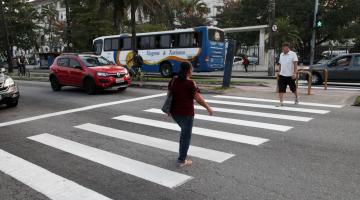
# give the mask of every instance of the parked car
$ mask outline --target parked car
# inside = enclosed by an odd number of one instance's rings
[[[312,83],[315,84],[322,84],[324,79],[323,71],[321,70],[327,69],[328,71],[328,80],[330,81],[349,82],[360,82],[360,53],[352,53],[354,54],[349,54],[338,56],[325,63],[321,64],[317,64],[312,66],[311,65],[309,69],[312,71]]]
[[[127,69],[123,67],[115,65],[102,56],[99,56],[87,54],[62,54],[56,58],[50,68],[50,73],[49,77],[52,89],[55,91],[60,91],[63,86],[74,86],[84,88],[88,94],[93,94],[97,91],[103,89],[116,87],[120,90],[124,90],[131,84],[131,79]]]
[[[242,57],[238,56],[234,56],[233,64],[236,65],[242,65],[243,61]]]
[[[326,51],[322,52],[322,59],[317,62],[317,64],[324,64],[328,62],[332,59],[338,56],[344,55],[349,53],[347,52],[349,51],[343,50],[336,50],[338,51],[334,50],[336,51]]]
[[[254,57],[250,56],[248,57],[249,63],[249,65],[258,65],[259,64],[259,60],[258,57]]]
[[[19,97],[20,96],[17,84],[14,81],[10,76],[5,75],[5,68],[1,68],[0,71],[0,105],[5,104],[9,107],[15,107],[18,105]]]

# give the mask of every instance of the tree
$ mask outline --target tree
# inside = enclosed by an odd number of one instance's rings
[[[66,16],[70,22],[68,22],[69,29],[71,34],[69,38],[73,46],[73,51],[92,51],[92,42],[94,38],[105,35],[110,35],[115,34],[112,23],[112,14],[111,10],[110,10],[99,15],[100,1],[98,0],[80,0],[82,1],[74,0],[67,0],[69,5],[70,16]]]
[[[276,40],[276,47],[281,47],[282,43],[287,42],[288,42],[294,47],[301,47],[302,45],[302,40],[299,34],[299,32],[297,28],[292,22],[289,18],[281,17],[280,17],[276,19],[276,24],[278,28],[276,35],[275,34]]]
[[[209,12],[207,5],[207,4],[200,0],[180,0],[180,4],[176,11],[176,16],[178,20],[179,26],[179,27],[183,28],[196,27],[194,26],[208,25],[209,23],[206,18],[206,16]]]
[[[267,6],[268,0],[259,0],[255,1],[251,0],[245,0],[239,1],[227,0],[223,3],[225,4],[223,12],[217,16],[218,20],[218,26],[222,28],[233,27],[251,26],[268,24],[268,15]],[[245,45],[246,46],[251,46],[255,44],[258,40],[258,33],[252,32],[246,32],[242,33],[230,34],[229,36],[237,41],[239,46]]]
[[[360,0],[320,0],[320,12],[324,23],[323,27],[317,30],[317,45],[330,40],[341,40],[350,38],[354,38],[358,35],[355,31],[360,17],[358,9],[360,6]],[[256,0],[258,1],[248,0],[237,1],[227,0],[225,4],[224,12],[218,16],[219,25],[222,27],[248,26],[264,24],[268,24],[268,0]],[[291,3],[286,0],[276,0],[276,17],[289,20],[292,25],[288,31],[295,31],[297,36],[301,37],[302,48],[309,52],[311,38],[314,4],[314,0],[291,1]],[[243,43],[248,44],[254,44],[257,40],[257,34],[245,33],[243,34],[237,34],[237,38]]]
[[[0,31],[0,53],[4,53],[8,55],[8,60],[12,55],[11,49],[14,45],[21,49],[28,50],[32,48],[36,41],[36,34],[34,30],[37,28],[34,22],[38,19],[37,12],[33,9],[31,5],[20,0],[14,0],[10,1],[4,1],[1,11],[3,15],[2,24],[6,26],[7,31]],[[10,63],[9,65],[9,71],[12,71]],[[8,37],[8,43],[2,41],[7,41]]]

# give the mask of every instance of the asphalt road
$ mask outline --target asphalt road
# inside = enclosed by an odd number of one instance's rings
[[[171,119],[161,114],[156,113],[164,100],[164,91],[129,88],[126,92],[106,91],[94,96],[89,96],[77,88],[66,88],[60,92],[53,92],[47,83],[20,82],[21,96],[19,107],[10,109],[0,106],[0,200],[17,199],[153,199],[194,199],[238,200],[242,199],[259,200],[280,200],[284,199],[299,200],[317,199],[354,200],[360,197],[360,147],[359,118],[360,108],[351,106],[335,107],[287,104],[285,108],[275,108],[275,103],[267,101],[273,96],[263,99],[238,99],[224,96],[204,95],[217,110],[215,117],[208,118],[204,110],[197,110],[198,114],[192,139],[192,152],[193,166],[181,170],[175,167],[178,131],[172,130],[173,124],[165,124],[161,122],[174,123]],[[318,99],[318,103],[324,102]]]

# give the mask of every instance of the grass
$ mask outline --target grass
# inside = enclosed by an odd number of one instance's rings
[[[360,106],[360,96],[358,96],[355,100],[354,106]]]

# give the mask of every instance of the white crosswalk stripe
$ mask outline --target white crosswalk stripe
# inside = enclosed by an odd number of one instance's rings
[[[255,98],[246,97],[234,96],[221,95],[217,95],[213,97],[218,98],[228,99],[241,100],[251,101],[266,102],[277,103],[280,101],[278,100],[271,99]],[[338,108],[342,108],[343,106],[343,105],[325,104],[320,103],[304,102],[300,101],[299,104],[300,105],[310,106],[321,107]],[[289,104],[294,104],[294,101],[285,101],[282,103]]]
[[[115,129],[103,126],[88,123],[84,124],[74,127],[76,128],[92,132],[111,137],[128,141],[165,150],[173,152],[178,152],[179,146],[178,142],[171,141],[148,136]],[[212,161],[220,163],[225,161],[230,158],[234,156],[234,154],[226,153],[210,149],[194,146],[189,147],[188,155]]]
[[[219,139],[235,142],[258,146],[270,140],[263,138],[244,135],[215,130],[197,127],[193,127],[193,134],[209,137]],[[171,130],[180,131],[180,127],[177,124],[144,118],[137,117],[126,115],[116,117],[112,119],[114,119],[137,124],[155,127]]]
[[[212,107],[213,110],[217,112],[220,112],[229,113],[242,115],[255,116],[263,117],[268,118],[282,119],[286,120],[297,121],[307,122],[313,119],[314,118],[305,117],[290,115],[277,114],[260,112],[251,111],[235,109],[228,109],[224,108]],[[194,105],[195,109],[202,110],[206,110],[204,107],[200,106],[195,106]]]
[[[135,160],[119,155],[82,144],[69,140],[45,133],[44,134],[36,135],[28,138],[32,140],[63,151],[83,158],[120,171],[143,179],[169,188],[174,188],[183,184],[193,178],[192,177],[155,166]]]
[[[264,129],[280,131],[281,132],[285,132],[293,128],[294,127],[281,125],[267,123],[257,122],[253,121],[243,120],[228,118],[221,117],[211,116],[196,114],[195,117],[195,119],[205,120],[214,122],[218,122],[222,123],[238,125],[251,127]],[[159,109],[153,109],[144,110],[147,112],[159,114],[165,114]]]
[[[303,108],[295,107],[285,107],[287,106],[278,107],[274,105],[255,104],[251,103],[236,102],[228,101],[216,100],[208,99],[207,102],[209,103],[226,105],[239,106],[249,107],[258,108],[269,109],[287,111],[302,112],[307,113],[322,114],[326,114],[330,112],[331,111],[326,110],[314,109]]]
[[[53,173],[43,168],[5,151],[0,149],[0,171],[27,185],[35,190],[51,199],[56,200],[85,200],[110,200],[110,198],[104,196],[96,192],[82,186],[74,182]]]

